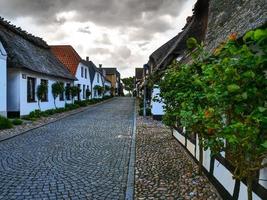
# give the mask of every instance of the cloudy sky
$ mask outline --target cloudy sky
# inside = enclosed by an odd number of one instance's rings
[[[0,15],[14,24],[21,27],[34,35],[41,37],[51,45],[64,44],[71,44],[84,59],[87,55],[97,65],[102,63],[104,67],[117,67],[121,73],[122,77],[133,76],[135,67],[140,67],[147,62],[150,54],[159,47],[177,34],[186,23],[186,17],[192,14],[192,9],[196,0],[0,0]]]

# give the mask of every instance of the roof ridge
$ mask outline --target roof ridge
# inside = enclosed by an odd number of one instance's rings
[[[49,49],[49,47],[47,43],[41,38],[33,35],[25,30],[24,30],[20,27],[14,26],[16,25],[11,24],[11,22],[6,20],[2,17],[0,15],[0,25],[2,25],[7,28],[14,33],[19,35],[30,42],[40,47],[44,48]]]

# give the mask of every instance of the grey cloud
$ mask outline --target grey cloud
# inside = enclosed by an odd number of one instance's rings
[[[78,32],[89,34],[91,34],[90,27],[88,26],[84,27],[82,27],[78,29]]]
[[[94,41],[98,44],[110,45],[111,43],[111,41],[107,33],[103,33],[105,34],[102,34],[101,38],[98,38]]]
[[[167,29],[169,25],[166,26],[159,18],[164,15],[169,15],[174,17],[179,15],[179,12],[183,7],[186,0],[116,0],[74,0],[76,1],[68,0],[18,0],[0,0],[0,13],[10,18],[22,17],[23,16],[31,17],[41,23],[52,24],[50,23],[62,24],[66,22],[65,17],[58,18],[55,16],[59,13],[63,12],[76,11],[76,16],[73,20],[81,22],[85,22],[90,21],[96,24],[107,27],[138,27],[141,31],[148,30],[156,32],[162,32]]]
[[[90,48],[87,52],[89,55],[92,54],[96,55],[99,54],[111,54],[111,51],[109,49],[105,48]]]
[[[121,58],[126,59],[130,57],[131,55],[131,50],[126,46],[121,46],[116,48],[115,49],[115,55],[118,56],[118,54]]]

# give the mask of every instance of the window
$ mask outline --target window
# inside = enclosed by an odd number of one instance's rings
[[[99,74],[97,74],[97,83],[99,83]]]
[[[85,68],[85,79],[87,79],[87,68]]]
[[[78,96],[78,101],[80,101],[80,91],[81,85],[79,84],[77,85],[79,89]]]
[[[35,91],[36,83],[36,79],[31,77],[28,77],[27,80],[27,102],[35,102]]]
[[[97,92],[94,88],[94,97],[98,96],[97,95]]]
[[[83,85],[83,99],[87,98],[86,97],[86,91],[85,87],[87,86]]]
[[[83,69],[85,68],[81,67],[81,77],[83,77],[84,70]]]
[[[62,101],[64,101],[64,89],[60,94],[59,96],[59,100]],[[64,83],[63,82],[59,83],[61,84],[62,88],[64,88]]]
[[[66,100],[71,100],[70,95],[70,87],[71,87],[70,83],[67,83],[66,86],[65,94]]]
[[[48,100],[48,80],[41,79],[41,85],[42,85],[46,86],[47,90],[46,89],[46,93],[44,93],[41,99],[42,102],[47,102]]]

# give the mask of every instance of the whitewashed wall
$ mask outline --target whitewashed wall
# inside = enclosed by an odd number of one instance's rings
[[[160,116],[164,115],[164,110],[163,108],[164,104],[159,102],[157,102],[153,100],[154,98],[161,99],[159,96],[160,92],[160,88],[156,86],[154,86],[152,93],[152,111],[151,109],[152,115]]]
[[[86,98],[86,94],[84,99],[82,94],[86,92],[84,91],[83,90],[83,85],[85,85],[85,91],[87,87],[88,85],[90,90],[92,93],[91,88],[91,82],[90,78],[89,69],[86,65],[84,65],[81,63],[79,63],[76,73],[76,77],[78,80],[73,83],[77,86],[78,84],[82,85],[80,87],[81,91],[80,94],[81,100],[85,100]],[[87,78],[85,78],[85,71],[84,69],[86,68],[87,70]],[[81,70],[83,66],[84,73],[83,71],[83,78],[81,75]],[[77,100],[77,97],[74,98]]]
[[[97,84],[98,85],[102,87],[104,86],[103,79],[102,81],[101,74],[98,72],[96,72],[94,78],[92,85],[92,97],[95,98],[102,98],[103,96],[104,95],[95,95],[94,88]],[[99,81],[97,81],[97,74],[99,77]],[[97,94],[97,92],[95,93]]]
[[[5,116],[7,115],[7,54],[1,42],[0,43],[0,115]]]
[[[203,151],[203,165],[207,171],[208,172],[209,172],[211,176],[215,177],[218,182],[227,190],[230,195],[233,195],[234,191],[235,184],[235,180],[233,179],[233,175],[227,168],[227,167],[222,164],[216,159],[215,159],[214,163],[213,174],[212,175],[210,171],[211,157],[211,151],[209,150],[205,150],[207,151]],[[173,136],[189,151],[196,160],[199,160],[199,156],[198,137],[196,140],[196,145],[195,145],[185,138],[185,136],[177,131],[178,130],[173,130]],[[247,198],[247,188],[245,184],[241,182],[238,200],[246,200]],[[260,175],[259,179],[262,180],[266,180],[267,174],[267,169],[265,168],[260,171]],[[263,200],[263,198],[262,198],[255,193],[253,193],[253,200]],[[266,182],[264,181],[259,181],[260,185],[266,188]],[[196,149],[196,153],[193,152],[194,148]],[[222,156],[224,157],[224,153]]]
[[[29,71],[17,69],[9,69],[8,72],[8,112],[20,112],[21,117],[22,116],[27,115],[32,111],[39,109],[37,100],[37,96],[36,98],[36,102],[27,102],[27,77],[31,77],[36,78],[36,90],[42,79],[48,80],[48,101],[46,102],[40,102],[40,106],[42,111],[44,111],[48,109],[53,109],[55,108],[54,103],[54,99],[52,93],[52,87],[51,89],[52,84],[56,82],[57,81],[63,82],[66,87],[66,83],[70,83],[73,84],[73,82],[72,81],[54,77],[48,76],[42,74],[36,73]],[[67,103],[71,103],[71,99],[70,101],[66,101],[66,99],[60,102],[59,97],[56,100],[56,104],[57,108],[64,107],[66,102]]]

